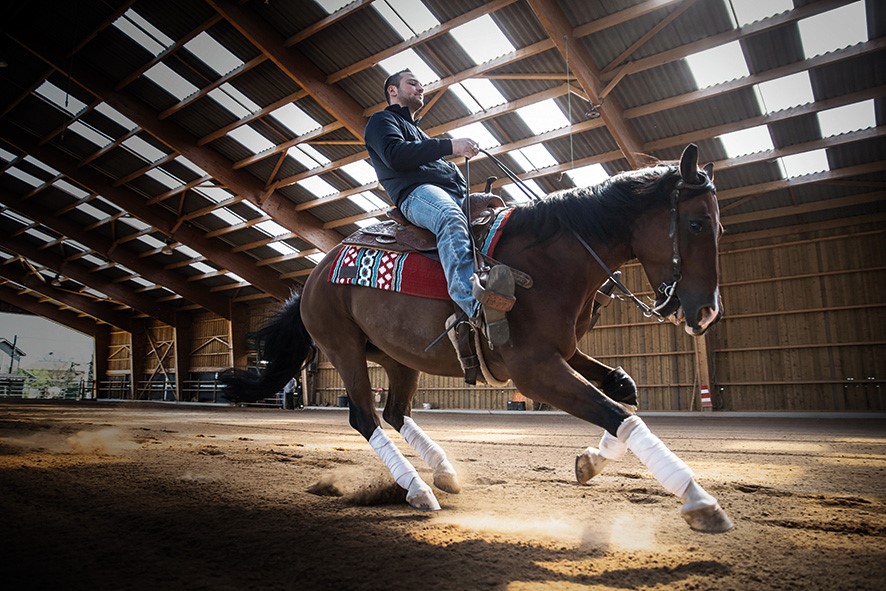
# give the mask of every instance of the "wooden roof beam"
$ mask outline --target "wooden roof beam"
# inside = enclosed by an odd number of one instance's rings
[[[106,323],[127,331],[131,330],[132,320],[131,315],[117,309],[102,305],[93,298],[67,289],[54,287],[49,283],[34,275],[12,265],[0,265],[0,276],[12,281],[29,289]]]
[[[61,72],[69,75],[80,85],[109,104],[153,136],[193,162],[231,190],[247,199],[270,215],[281,225],[298,234],[305,240],[327,252],[340,242],[341,236],[336,232],[324,229],[321,222],[312,215],[292,211],[290,199],[273,191],[265,198],[266,190],[262,182],[244,171],[233,170],[230,161],[214,150],[196,145],[194,139],[185,130],[169,121],[160,121],[152,107],[134,96],[113,89],[113,83],[102,74],[80,62],[73,73],[68,70],[69,60],[64,60],[60,53],[35,39],[24,40],[18,37],[14,37],[18,42]]]
[[[67,263],[63,257],[34,247],[29,241],[17,238],[3,238],[3,247],[10,250],[58,273],[104,293],[113,299],[171,326],[175,326],[175,312],[174,308],[160,304],[153,298],[137,293],[126,287],[93,275],[84,267],[80,265]],[[15,224],[10,220],[0,219],[0,231],[5,236],[10,236]]]
[[[581,86],[598,110],[610,133],[632,167],[641,166],[642,142],[634,129],[626,122],[621,105],[614,96],[608,96],[604,102],[601,98],[602,86],[599,73],[590,54],[582,44],[576,42],[573,33],[573,29],[561,7],[555,0],[527,0],[539,21],[567,63],[569,68],[576,76]]]
[[[362,114],[362,108],[353,98],[340,88],[327,84],[324,73],[293,46],[288,48],[284,45],[285,40],[255,12],[231,0],[206,0],[210,5],[229,22],[254,45],[271,59],[278,67],[322,105],[356,137],[362,139],[366,121]]]
[[[50,145],[37,146],[30,135],[6,122],[0,121],[0,137],[21,150],[32,155],[90,191],[98,193],[118,207],[130,213],[161,232],[203,254],[211,253],[218,262],[260,289],[282,301],[289,296],[291,286],[280,280],[278,275],[255,267],[255,259],[249,255],[232,253],[222,248],[222,243],[209,239],[203,230],[187,223],[180,224],[176,215],[161,207],[148,206],[143,196],[126,187],[116,187],[102,174],[90,167],[78,168],[76,160]]]
[[[51,320],[69,328],[90,336],[94,335],[98,325],[94,320],[82,317],[73,312],[62,310],[50,304],[41,302],[34,298],[17,293],[8,284],[0,288],[0,300],[40,317]]]

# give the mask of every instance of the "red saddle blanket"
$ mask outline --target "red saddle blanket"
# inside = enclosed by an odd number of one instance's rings
[[[342,248],[330,270],[328,280],[334,284],[355,285],[434,299],[446,300],[450,299],[442,266],[439,261],[417,252],[401,253],[354,245],[347,245]],[[511,210],[507,209],[499,213],[484,243],[481,247],[481,252],[491,257]]]

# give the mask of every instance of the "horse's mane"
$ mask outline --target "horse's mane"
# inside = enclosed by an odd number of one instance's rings
[[[507,223],[507,232],[512,233],[528,233],[542,242],[565,231],[574,231],[586,240],[613,242],[629,237],[632,223],[643,213],[657,206],[666,206],[668,202],[668,188],[679,176],[676,166],[662,163],[653,167],[618,174],[595,186],[569,189],[555,192],[542,199],[519,205],[514,209]]]

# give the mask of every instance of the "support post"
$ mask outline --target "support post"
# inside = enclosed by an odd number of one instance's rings
[[[130,399],[137,400],[139,396],[139,382],[144,378],[146,365],[147,345],[147,331],[149,327],[146,321],[133,321],[132,331],[130,333]]]
[[[112,327],[107,324],[97,324],[93,334],[94,342],[94,348],[93,357],[94,359],[93,370],[92,399],[99,399],[100,384],[108,379],[109,359],[110,352]]]
[[[193,331],[194,317],[192,313],[185,311],[176,311],[174,334],[175,362],[175,395],[177,402],[193,400],[193,395],[187,392],[186,385],[191,369],[191,352],[193,345]]]
[[[696,366],[697,383],[699,387],[700,405],[701,412],[709,412],[713,410],[711,398],[711,382],[710,361],[708,349],[707,335],[703,335],[694,339]]]

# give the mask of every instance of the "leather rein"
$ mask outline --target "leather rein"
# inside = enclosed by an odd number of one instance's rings
[[[617,274],[610,269],[594,249],[574,230],[572,232],[575,237],[606,273],[610,281],[621,291],[624,296],[635,304],[647,318],[653,317],[661,323],[667,319],[661,312],[668,307],[675,296],[677,286],[682,277],[681,269],[682,259],[679,250],[679,219],[678,206],[681,193],[685,191],[716,191],[714,184],[703,170],[697,170],[698,183],[687,183],[683,178],[679,178],[670,194],[670,216],[669,236],[672,242],[672,273],[670,282],[663,282],[657,290],[665,297],[661,303],[651,306],[642,301],[627,287],[620,280]],[[532,200],[541,200],[539,196],[502,162],[486,150],[479,149],[489,158]]]

